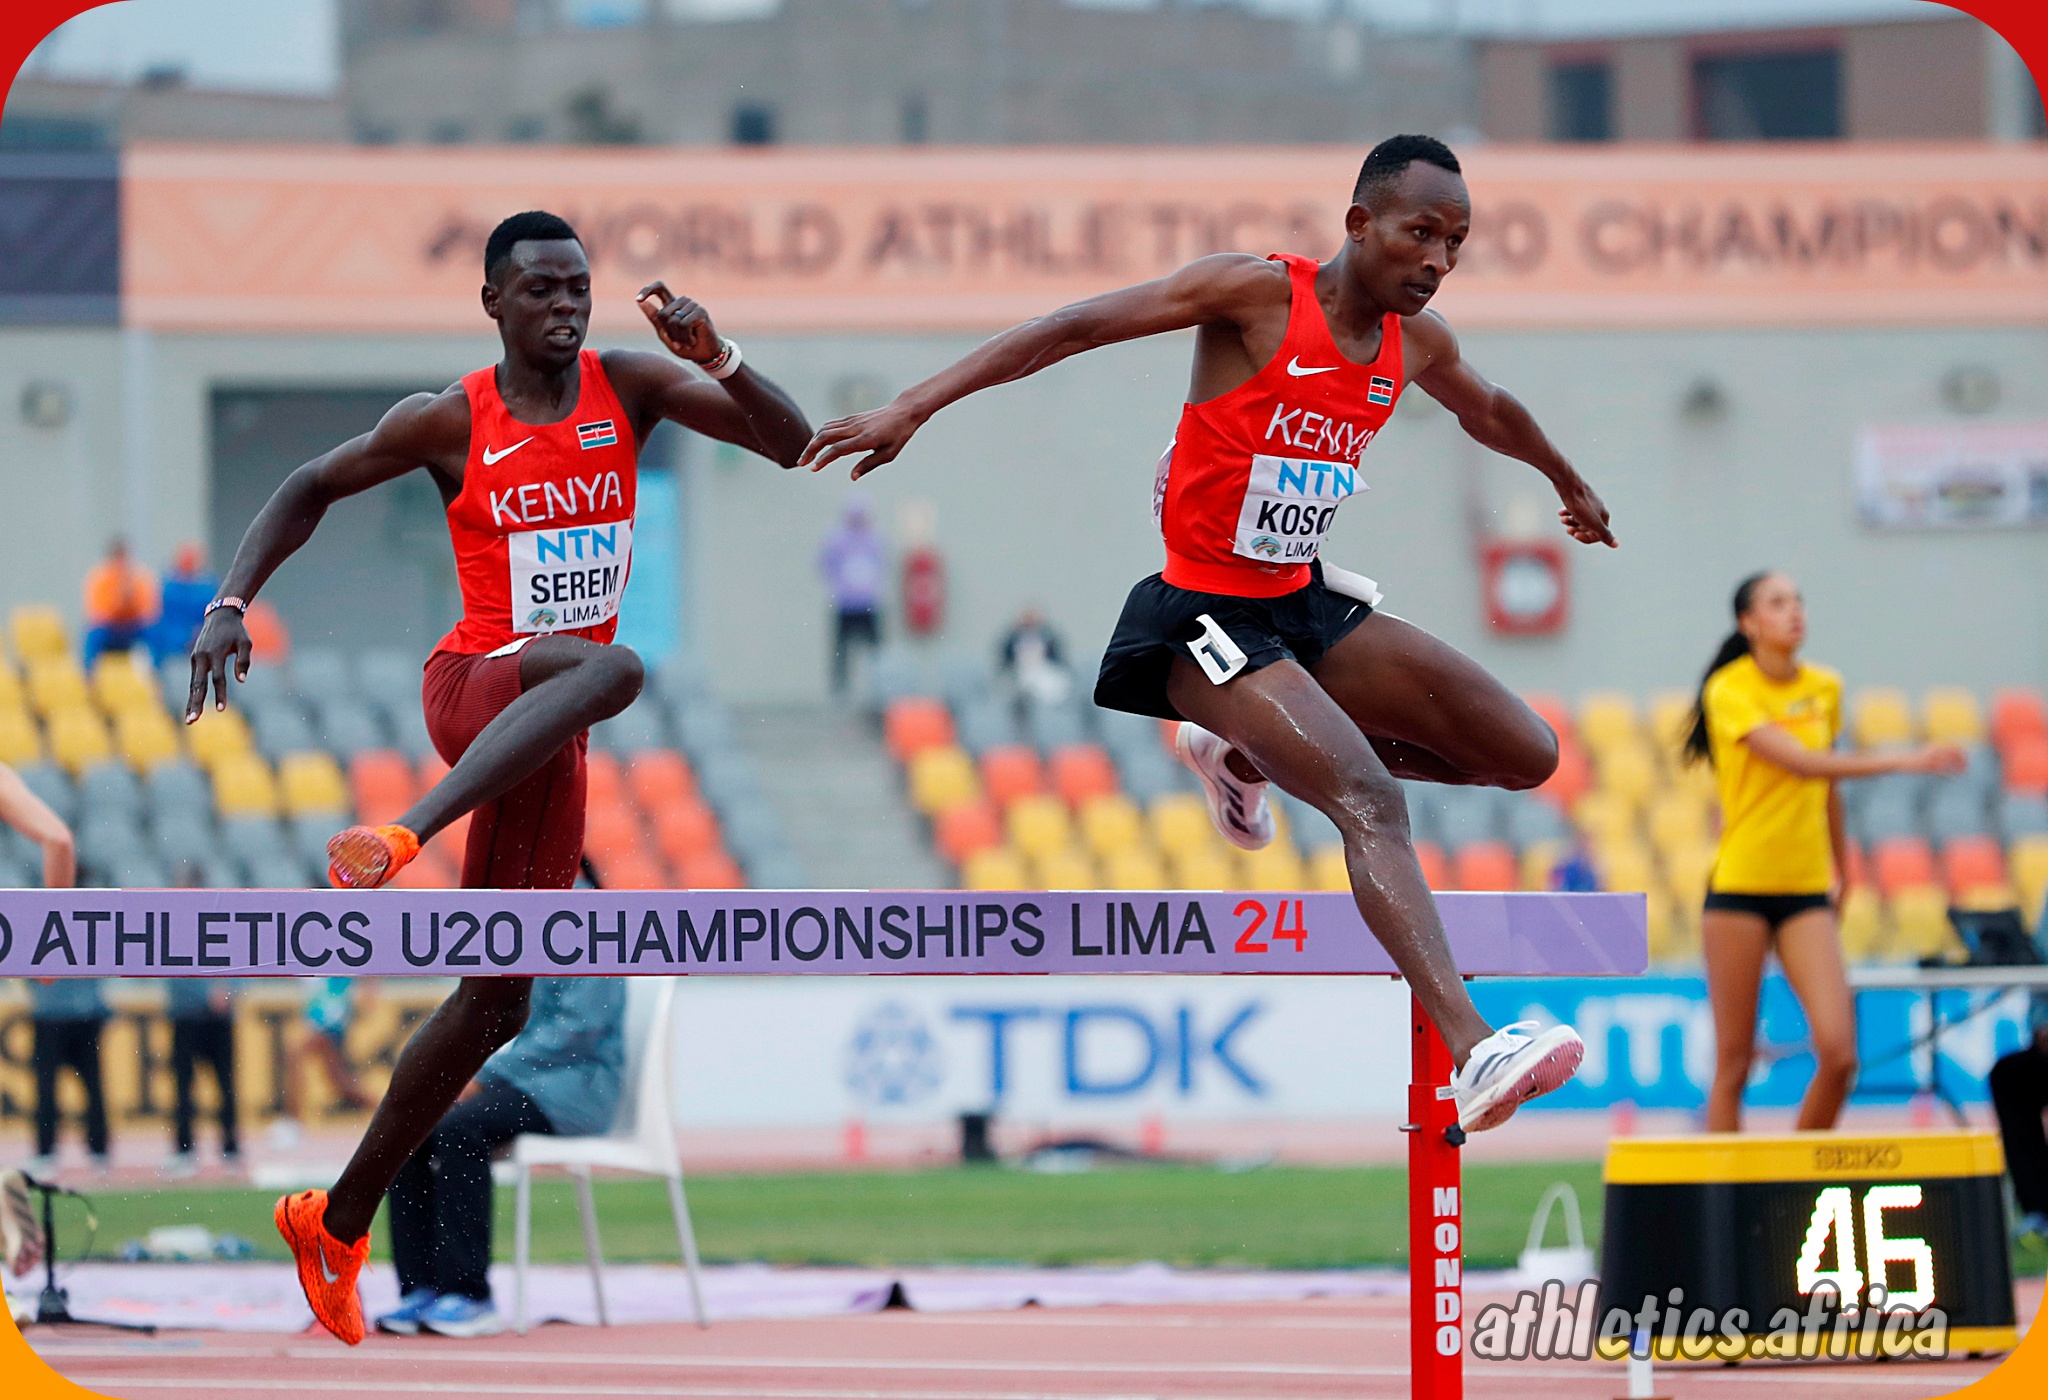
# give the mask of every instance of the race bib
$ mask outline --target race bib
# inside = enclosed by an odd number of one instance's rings
[[[1239,517],[1233,553],[1273,566],[1304,564],[1315,561],[1340,503],[1365,487],[1356,464],[1255,455]]]
[[[628,520],[589,526],[508,534],[513,632],[538,634],[592,627],[616,617],[626,583],[631,559],[632,522]]]

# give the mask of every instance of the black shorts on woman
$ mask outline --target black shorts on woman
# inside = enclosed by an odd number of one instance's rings
[[[1142,580],[1131,591],[1104,656],[1093,698],[1099,707],[1172,720],[1185,719],[1168,700],[1167,683],[1175,656],[1199,663],[1195,649],[1209,638],[1202,618],[1208,616],[1246,658],[1236,674],[1247,674],[1288,658],[1313,671],[1327,652],[1364,621],[1373,611],[1371,605],[1325,587],[1320,562],[1311,564],[1310,581],[1298,590],[1270,598],[1248,597],[1185,590],[1166,583],[1158,573]]]

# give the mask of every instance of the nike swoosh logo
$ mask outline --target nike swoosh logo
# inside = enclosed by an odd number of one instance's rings
[[[324,1245],[316,1244],[316,1254],[319,1261],[320,1271],[325,1282],[331,1285],[341,1282],[339,1276],[330,1270],[325,1254]]]
[[[1334,372],[1342,366],[1316,367],[1302,367],[1297,356],[1292,358],[1286,368],[1288,375],[1295,377],[1305,377],[1325,373]]]
[[[488,466],[493,464],[516,451],[534,439],[530,437],[504,449],[494,451],[487,445],[481,454],[483,463]]]

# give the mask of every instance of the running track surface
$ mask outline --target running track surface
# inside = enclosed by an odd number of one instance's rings
[[[1247,1306],[1110,1308],[937,1315],[895,1311],[855,1317],[721,1323],[704,1332],[684,1324],[596,1329],[550,1326],[528,1336],[467,1340],[373,1338],[353,1352],[323,1336],[270,1339],[187,1333],[133,1341],[88,1329],[30,1336],[38,1351],[67,1377],[105,1395],[143,1399],[184,1395],[243,1398],[408,1397],[686,1397],[695,1400],[1293,1400],[1299,1396],[1389,1400],[1407,1396],[1405,1299],[1372,1299]],[[1992,1369],[1992,1361],[1657,1368],[1657,1392],[1675,1400],[1909,1400],[1948,1393]],[[1598,1363],[1470,1363],[1466,1369],[1470,1400],[1541,1400],[1626,1395],[1625,1368]],[[2021,1316],[2031,1317],[2040,1305],[2041,1284],[2031,1279],[2021,1286]]]

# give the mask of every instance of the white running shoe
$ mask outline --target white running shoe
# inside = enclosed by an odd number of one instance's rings
[[[1227,741],[1194,723],[1183,721],[1176,732],[1175,748],[1178,758],[1202,783],[1212,821],[1225,840],[1246,851],[1264,848],[1275,839],[1277,828],[1267,792],[1269,782],[1245,782],[1230,771],[1225,760],[1232,747]]]
[[[1523,1102],[1557,1089],[1572,1078],[1583,1059],[1584,1043],[1570,1026],[1559,1024],[1542,1030],[1533,1019],[1503,1027],[1474,1046],[1465,1066],[1452,1076],[1452,1086],[1459,1113],[1459,1126],[1467,1132],[1487,1130],[1503,1124]]]

